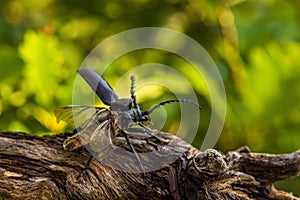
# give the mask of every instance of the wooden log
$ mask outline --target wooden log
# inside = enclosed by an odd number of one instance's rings
[[[62,147],[62,142],[72,133],[66,133],[56,136],[39,137],[19,132],[1,132],[0,137],[0,199],[84,199],[247,199],[274,199],[291,200],[299,199],[291,194],[276,190],[273,185],[274,181],[284,180],[299,175],[300,167],[300,150],[290,154],[275,155],[251,153],[247,147],[243,147],[235,151],[229,152],[225,155],[213,149],[202,152],[186,143],[177,137],[167,133],[156,133],[164,142],[158,141],[153,138],[143,139],[133,139],[133,144],[138,152],[143,152],[141,159],[145,164],[145,173],[132,173],[125,170],[120,170],[120,166],[135,169],[137,165],[136,160],[125,154],[114,153],[103,162],[93,159],[86,173],[78,177],[91,154],[85,149],[74,152],[65,151]],[[156,157],[159,161],[151,162],[163,167],[151,171],[152,164],[147,165],[147,160]],[[130,151],[121,135],[116,142],[117,146]],[[155,152],[149,156],[146,152]]]

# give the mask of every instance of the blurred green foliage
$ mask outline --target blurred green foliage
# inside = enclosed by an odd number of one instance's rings
[[[286,153],[300,149],[300,58],[300,0],[283,1],[275,0],[255,1],[233,0],[224,1],[192,0],[183,1],[175,0],[160,1],[156,0],[103,1],[94,0],[88,1],[68,0],[62,1],[52,0],[40,1],[18,0],[1,0],[0,8],[0,131],[24,131],[37,134],[56,133],[62,132],[66,124],[57,124],[53,112],[55,108],[72,103],[72,91],[77,69],[85,57],[99,42],[112,35],[132,28],[152,26],[171,28],[186,34],[199,42],[213,58],[223,77],[227,95],[227,114],[225,126],[216,148],[226,152],[247,144],[255,152]],[[209,98],[206,89],[200,87],[199,80],[191,71],[184,68],[187,64],[177,57],[170,57],[160,52],[147,50],[143,52],[134,52],[122,57],[111,65],[122,66],[122,69],[115,67],[105,73],[114,86],[114,81],[129,69],[137,65],[150,62],[162,63],[173,67],[190,77],[191,82],[198,93],[199,100],[203,107],[209,108]],[[199,132],[192,145],[199,147],[210,118],[209,109],[202,111]],[[299,194],[300,180],[299,178],[277,184],[278,187]],[[164,129],[171,132],[178,122],[178,114],[168,108],[171,123]],[[171,93],[161,91],[155,93],[156,102],[171,98]],[[154,102],[146,102],[147,98],[141,98],[143,107],[149,108]]]

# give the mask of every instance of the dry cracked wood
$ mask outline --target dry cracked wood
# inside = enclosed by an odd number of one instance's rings
[[[145,152],[139,155],[143,162],[144,173],[130,173],[124,171],[139,171],[135,160],[130,153],[122,155],[117,151],[111,153],[111,157],[104,158],[102,163],[93,158],[89,169],[82,176],[78,178],[90,154],[84,149],[77,152],[68,152],[62,149],[62,143],[69,134],[64,134],[53,137],[38,137],[22,133],[0,133],[0,199],[116,199],[300,199],[284,192],[276,190],[273,186],[273,182],[290,178],[298,175],[300,170],[300,151],[283,155],[275,155],[251,153],[247,147],[230,152],[225,155],[215,150],[211,149],[201,152],[178,138],[166,133],[155,133],[164,140],[159,142],[153,138],[132,140],[138,152]],[[124,139],[120,137],[116,140],[118,146],[128,150]],[[153,162],[147,162],[150,158]]]

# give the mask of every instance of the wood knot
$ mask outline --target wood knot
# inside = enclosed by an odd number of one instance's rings
[[[203,152],[197,153],[191,161],[190,165],[190,169],[191,175],[198,177],[201,176],[218,176],[226,172],[228,168],[226,161],[224,159],[223,155],[219,152],[213,149],[207,149],[207,150]]]

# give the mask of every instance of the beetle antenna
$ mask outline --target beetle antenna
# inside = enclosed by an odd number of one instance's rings
[[[147,115],[151,114],[154,110],[160,108],[162,106],[167,105],[165,104],[178,103],[188,103],[193,105],[197,107],[201,110],[202,108],[200,105],[190,100],[184,99],[172,99],[174,100],[169,100],[162,102],[160,102],[160,103],[153,106],[150,110],[143,112],[143,115]]]
[[[135,76],[131,76],[131,97],[133,101],[134,109],[135,107],[138,111],[140,109],[138,104],[137,103],[134,89],[135,87]]]

